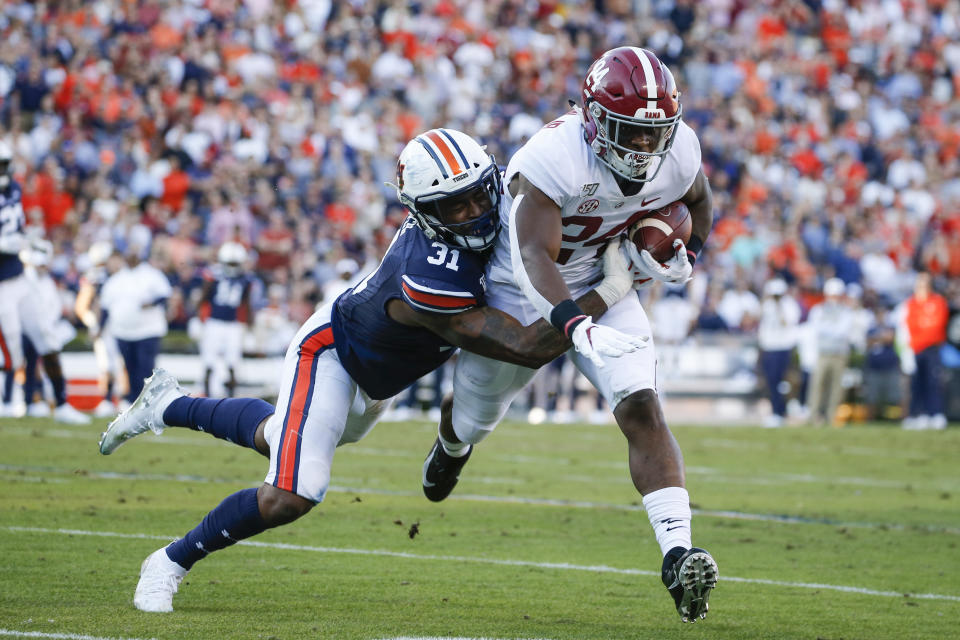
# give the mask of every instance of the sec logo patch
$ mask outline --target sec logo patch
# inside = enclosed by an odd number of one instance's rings
[[[577,210],[581,214],[585,213],[589,213],[595,210],[599,207],[599,200],[595,199],[591,199],[583,202],[579,206]]]

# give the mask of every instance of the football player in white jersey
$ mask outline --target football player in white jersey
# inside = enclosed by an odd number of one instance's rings
[[[590,66],[582,88],[582,105],[544,126],[511,158],[503,180],[507,188],[501,208],[502,226],[488,270],[488,303],[527,324],[542,315],[568,336],[583,332],[602,340],[603,331],[649,337],[649,322],[636,294],[616,302],[596,324],[573,300],[602,277],[602,254],[607,241],[627,232],[647,212],[681,199],[689,208],[694,226],[689,243],[675,242],[675,255],[663,265],[627,241],[637,287],[653,280],[681,284],[687,281],[712,224],[712,192],[702,170],[698,137],[681,119],[680,97],[672,73],[652,52],[634,46],[611,49]],[[682,619],[691,622],[706,616],[708,595],[717,582],[718,566],[707,551],[692,546],[689,505],[682,454],[664,419],[656,391],[656,355],[651,347],[613,358],[571,350],[570,358],[606,399],[628,443],[630,474],[641,495],[663,555],[662,576]],[[456,364],[452,407],[445,403],[438,440],[424,464],[423,487],[428,498],[437,501],[447,497],[473,447],[491,432],[504,415],[511,401],[535,374],[533,370],[464,352]]]

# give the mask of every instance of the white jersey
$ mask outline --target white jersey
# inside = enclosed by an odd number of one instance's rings
[[[142,262],[133,268],[124,268],[108,278],[101,291],[100,304],[109,314],[109,323],[113,337],[121,340],[132,341],[165,336],[167,332],[166,310],[164,306],[153,304],[156,300],[170,297],[172,290],[171,286],[164,273],[147,263]]]
[[[561,208],[563,223],[562,245],[557,261],[559,270],[574,298],[602,278],[602,263],[597,257],[606,241],[622,234],[647,211],[659,208],[680,199],[690,188],[701,166],[701,154],[699,142],[694,131],[681,120],[672,146],[659,173],[634,196],[624,196],[611,170],[599,160],[584,138],[580,110],[576,109],[543,126],[512,158],[506,170],[504,184],[508,185],[516,174],[521,174]],[[510,216],[513,200],[506,188],[500,212],[503,227],[490,263],[488,279],[491,283],[517,285],[513,272],[509,239]]]

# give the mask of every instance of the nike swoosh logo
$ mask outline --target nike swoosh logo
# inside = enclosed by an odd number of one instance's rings
[[[678,526],[676,527],[670,527],[665,530],[668,531],[668,532],[676,529],[683,528],[682,526]]]
[[[648,200],[644,199],[641,204],[641,207],[646,207],[647,205],[660,199],[660,197],[656,197]]]

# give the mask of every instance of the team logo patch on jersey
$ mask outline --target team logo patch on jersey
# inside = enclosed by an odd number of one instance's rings
[[[593,196],[596,192],[600,183],[591,183],[583,185],[581,193],[581,197]]]
[[[599,207],[599,200],[595,199],[593,199],[582,202],[577,209],[578,213],[589,213],[595,210]]]

